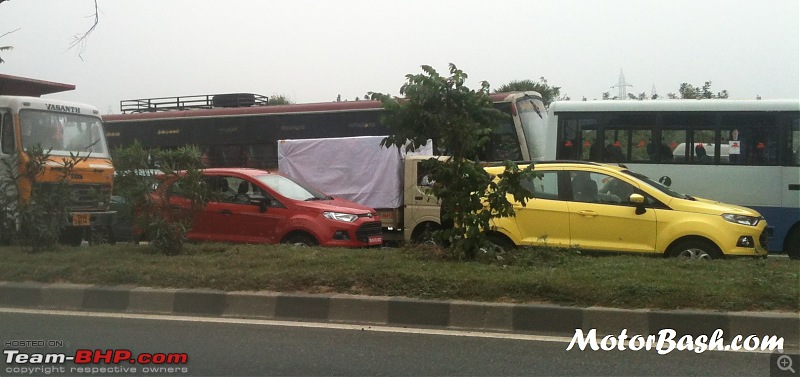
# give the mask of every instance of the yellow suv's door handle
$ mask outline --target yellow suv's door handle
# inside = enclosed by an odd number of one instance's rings
[[[582,210],[578,212],[579,215],[587,217],[594,217],[598,215],[599,214],[594,211],[586,210]]]

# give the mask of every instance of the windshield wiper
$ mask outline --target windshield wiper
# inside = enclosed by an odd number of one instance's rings
[[[315,201],[327,200],[331,200],[335,199],[331,196],[318,197],[314,196],[315,197],[311,197],[304,200],[307,201]]]

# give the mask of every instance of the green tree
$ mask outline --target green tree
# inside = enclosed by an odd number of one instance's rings
[[[269,97],[268,105],[286,105],[294,103],[291,101],[286,97],[282,95],[273,95]]]
[[[430,172],[430,177],[435,183],[430,191],[439,199],[442,224],[453,224],[435,232],[434,237],[446,243],[461,258],[474,259],[478,250],[486,244],[487,238],[485,232],[490,229],[491,218],[514,215],[513,208],[507,199],[507,193],[524,202],[531,195],[518,185],[522,175],[531,174],[532,165],[523,171],[509,161],[505,162],[507,170],[496,180],[485,171],[480,163],[469,158],[477,155],[477,151],[488,142],[498,121],[507,115],[495,109],[488,94],[489,84],[484,81],[477,92],[463,85],[468,75],[450,63],[450,76],[444,77],[428,65],[422,66],[423,74],[406,74],[406,82],[399,91],[406,98],[400,99],[385,94],[371,93],[372,99],[380,100],[390,114],[381,120],[389,130],[389,136],[382,141],[382,146],[402,148],[412,151],[426,144],[428,140],[434,140],[438,147],[446,149],[450,157],[444,160],[432,158],[423,162],[423,169]]]
[[[202,164],[199,149],[193,146],[187,146],[172,150],[146,149],[137,142],[130,146],[118,148],[113,151],[115,167],[117,174],[115,181],[115,194],[124,198],[125,207],[119,209],[121,217],[132,218],[138,227],[143,230],[151,245],[159,252],[170,255],[178,254],[182,251],[187,232],[191,229],[194,217],[210,199],[211,193],[204,183],[201,172]],[[169,190],[165,190],[159,201],[155,201],[153,197],[149,195],[156,180],[150,167],[150,160],[157,160],[164,181],[175,180]],[[172,195],[179,195],[189,200],[190,208],[174,208],[169,200]]]
[[[540,77],[538,83],[528,79],[522,80],[515,80],[501,86],[494,90],[495,93],[519,91],[535,91],[542,95],[543,103],[547,106],[555,100],[569,100],[569,97],[560,97],[561,87],[550,86],[544,77]]]
[[[88,156],[71,155],[58,161],[50,156],[39,144],[26,149],[25,155],[17,153],[2,161],[1,165],[5,172],[0,182],[0,238],[5,242],[18,242],[23,249],[33,252],[37,252],[52,249],[60,239],[70,244],[81,243],[84,229],[65,227],[69,220],[69,209],[72,203],[71,188],[69,181],[76,165],[86,160]],[[54,169],[59,175],[57,182],[43,182],[46,166],[53,164],[61,165]]]
[[[730,96],[727,90],[715,93],[711,90],[712,81],[706,81],[702,87],[696,87],[688,83],[681,83],[678,94],[673,93],[669,93],[668,96],[671,99],[726,99]]]

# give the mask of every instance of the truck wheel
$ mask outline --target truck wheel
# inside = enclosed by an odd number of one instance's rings
[[[298,233],[289,236],[285,239],[283,243],[295,246],[304,247],[309,247],[316,246],[319,244],[314,237],[308,234],[302,233]]]
[[[419,226],[415,230],[412,236],[412,243],[420,245],[432,246],[436,246],[437,244],[436,240],[433,237],[433,232],[436,231],[437,227],[435,224],[430,223],[426,223]]]
[[[62,230],[59,238],[59,242],[66,245],[75,246],[80,246],[83,240],[84,234],[84,228],[67,228]]]
[[[109,227],[101,227],[96,229],[90,230],[89,239],[89,244],[92,245],[110,244],[112,245],[116,243],[115,236],[114,238],[113,228]]]
[[[690,239],[680,242],[671,248],[668,253],[668,257],[706,260],[711,259],[717,259],[722,258],[722,254],[718,250],[715,245],[709,242],[701,240]]]

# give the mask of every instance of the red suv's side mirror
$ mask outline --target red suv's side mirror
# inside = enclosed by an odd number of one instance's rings
[[[260,212],[263,213],[267,212],[268,206],[269,208],[268,203],[266,198],[262,196],[258,195],[252,195],[254,196],[250,196],[250,204],[253,205],[258,205],[259,207]]]

